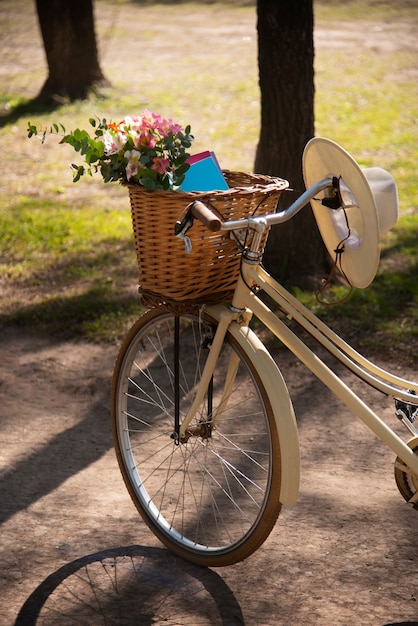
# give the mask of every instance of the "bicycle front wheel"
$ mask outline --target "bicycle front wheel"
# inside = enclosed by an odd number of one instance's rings
[[[165,545],[180,556],[199,565],[212,566],[228,565],[246,558],[260,546],[272,530],[281,508],[279,500],[281,472],[279,439],[272,409],[260,377],[253,367],[245,340],[238,341],[228,332],[205,398],[181,442],[175,434],[175,410],[179,413],[180,422],[192,402],[217,324],[216,320],[203,316],[184,315],[177,317],[163,310],[153,309],[138,320],[129,333],[121,349],[116,363],[112,387],[112,427],[117,457],[124,480],[135,505],[146,523]],[[225,383],[231,358],[238,364],[237,372],[228,388],[226,398]],[[212,424],[212,417],[222,401],[222,413],[216,424]]]

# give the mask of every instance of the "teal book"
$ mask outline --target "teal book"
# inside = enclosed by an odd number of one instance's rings
[[[185,179],[180,187],[180,191],[191,192],[206,192],[218,190],[225,190],[229,189],[214,153],[209,151],[207,151],[191,156],[188,160],[190,167],[185,175]]]

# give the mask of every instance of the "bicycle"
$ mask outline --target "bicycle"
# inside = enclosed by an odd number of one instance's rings
[[[364,203],[369,201],[376,210],[373,176],[381,177],[382,170],[365,176],[349,154],[332,141],[316,138],[307,145],[304,155],[305,181],[313,177],[305,192],[286,210],[258,217],[224,221],[200,202],[192,203],[184,219],[176,226],[178,236],[185,238],[196,217],[211,230],[227,232],[240,239],[243,248],[240,272],[231,303],[202,306],[195,310],[177,313],[160,306],[147,311],[132,327],[119,352],[112,382],[112,423],[114,442],[120,469],[133,502],[150,529],[172,552],[198,565],[224,566],[243,560],[260,547],[274,527],[282,506],[290,506],[297,501],[300,475],[300,458],[298,430],[290,396],[282,375],[266,347],[249,326],[253,316],[279,340],[396,454],[395,480],[402,497],[418,511],[418,384],[385,371],[359,354],[267,273],[261,263],[264,244],[269,227],[286,222],[311,202],[327,247],[336,250],[336,262],[353,286],[364,286],[373,279],[379,260],[373,245],[379,241],[374,212],[362,213]],[[336,359],[367,384],[395,400],[396,414],[412,436],[406,443],[318,357],[286,323],[291,318]],[[282,313],[278,315],[259,297],[264,292]],[[397,202],[392,192],[392,204]]]

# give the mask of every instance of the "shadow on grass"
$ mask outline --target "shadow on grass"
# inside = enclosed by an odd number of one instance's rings
[[[0,329],[11,326],[23,328],[30,331],[68,339],[75,337],[93,340],[120,339],[126,331],[127,325],[142,314],[143,310],[137,289],[138,271],[135,263],[131,238],[108,238],[90,250],[66,252],[61,255],[57,254],[42,265],[37,257],[42,258],[42,246],[34,255],[36,263],[32,264],[22,280],[16,279],[11,283],[12,295],[8,302],[3,299],[3,313],[0,317]]]
[[[9,109],[4,109],[0,110],[0,129],[10,124],[16,123],[20,118],[29,116],[30,115],[40,115],[50,113],[57,110],[64,104],[69,104],[67,103],[61,103],[53,101],[46,103],[36,98],[30,100],[21,102],[15,106]]]
[[[401,331],[400,324],[403,324],[402,330],[418,340],[418,262],[415,261],[403,269],[387,270],[376,276],[372,284],[366,289],[362,290],[356,289],[347,301],[337,306],[321,308],[318,314],[327,324],[341,323],[342,327],[349,332],[364,334],[372,341],[373,337],[368,334],[382,329],[395,336],[397,331]]]
[[[118,279],[122,268],[118,268],[116,276],[114,268],[109,270],[110,275],[108,280],[93,279],[84,292],[75,294],[65,294],[65,288],[33,304],[21,304],[14,312],[0,316],[0,329],[12,325],[50,334],[101,339],[118,336],[120,339],[120,329],[126,326],[127,320],[138,317],[143,311],[137,292],[128,293],[117,289]],[[418,261],[404,271],[386,272],[376,277],[374,283],[366,290],[356,290],[351,298],[343,304],[323,309],[317,314],[323,321],[345,336],[354,334],[362,339],[372,348],[375,340],[382,342],[375,333],[382,330],[387,334],[388,340],[396,340],[398,334],[403,336],[403,341],[418,341]],[[65,269],[61,267],[60,271],[64,273],[71,270],[73,262],[68,257]],[[62,283],[62,278],[57,275],[48,277],[51,282]],[[88,260],[93,265],[97,261],[99,267],[103,266],[103,259],[99,260],[96,257]],[[132,275],[132,286],[136,284],[136,276]],[[72,284],[77,286],[77,280],[72,279]],[[71,291],[67,282],[67,292]]]
[[[403,271],[385,272],[377,276],[372,284],[364,294],[360,292],[357,298],[353,298],[353,304],[357,306],[361,306],[361,301],[364,301],[369,310],[368,315],[374,311],[378,312],[377,322],[393,321],[401,317],[408,308],[418,304],[418,262],[414,262],[410,267]],[[372,328],[375,324],[376,320],[369,318],[369,322]],[[364,316],[366,322],[367,311],[365,309]]]
[[[41,302],[22,307],[17,311],[0,317],[0,328],[11,326],[20,327],[51,335],[58,335],[63,338],[81,337],[91,339],[107,339],[120,337],[122,327],[126,324],[128,318],[137,317],[143,312],[138,296],[123,295],[116,296],[107,286],[95,285],[82,294],[70,296],[54,296]]]

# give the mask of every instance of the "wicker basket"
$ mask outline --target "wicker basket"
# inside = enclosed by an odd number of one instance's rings
[[[128,185],[131,205],[135,247],[138,262],[141,300],[145,306],[165,305],[175,309],[185,309],[197,304],[222,302],[231,299],[238,276],[241,252],[237,243],[226,233],[212,233],[197,220],[189,233],[192,244],[192,253],[186,254],[184,241],[174,236],[174,225],[188,204],[194,200],[199,199],[225,220],[235,219],[274,212],[281,192],[289,185],[286,180],[265,176],[225,171],[224,175],[230,188],[226,191],[218,191],[199,193],[148,191],[137,185]]]

